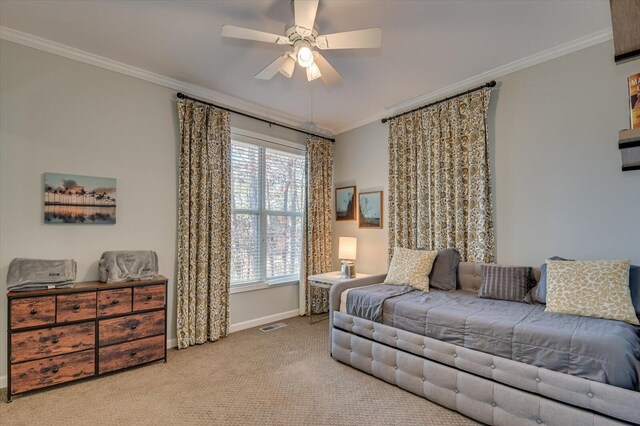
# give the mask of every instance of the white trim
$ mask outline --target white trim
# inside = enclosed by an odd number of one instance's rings
[[[174,348],[178,346],[177,342],[177,338],[168,338],[166,344],[166,348],[169,349]]]
[[[275,137],[256,132],[235,127],[231,127],[231,133],[232,139],[236,136],[240,136],[253,140],[248,143],[260,144],[260,142],[267,142],[267,144],[271,146],[271,144],[279,145],[299,151],[306,152],[306,145]],[[241,142],[243,142],[242,138],[236,138]]]
[[[231,324],[229,332],[232,333],[243,330],[259,326],[273,322],[282,320],[294,317],[299,316],[299,309],[293,310],[271,315],[258,318],[251,320],[240,322],[235,324]]]
[[[323,134],[332,135],[331,130],[317,126],[310,128],[306,119],[275,110],[272,108],[248,101],[210,89],[168,77],[72,47],[6,27],[0,25],[0,38],[88,64],[113,71],[149,82],[180,91],[193,96],[244,112],[247,112],[272,121],[276,121],[290,126]]]
[[[387,108],[381,112],[340,128],[334,129],[334,133],[337,135],[381,119],[419,106],[470,88],[486,82],[545,62],[607,41],[613,38],[612,29],[605,29],[589,35],[564,43],[543,51],[495,68],[458,82],[402,102]]]
[[[4,376],[0,376],[0,389],[3,389],[7,387],[7,377],[6,375]],[[4,403],[4,401],[0,401],[0,403]]]
[[[288,278],[283,281],[278,281],[266,282],[262,281],[251,283],[230,285],[230,294],[235,294],[253,291],[263,290],[271,288],[289,285],[297,285],[299,284],[298,280]]]

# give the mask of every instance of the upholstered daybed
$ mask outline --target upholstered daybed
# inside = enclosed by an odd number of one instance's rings
[[[385,292],[384,274],[333,285],[330,297],[330,341],[332,357],[390,383],[487,424],[504,425],[591,425],[640,424],[640,331],[637,327],[617,321],[544,313],[544,306],[476,298],[475,294],[480,288],[482,277],[481,265],[461,262],[458,271],[459,289],[451,293],[434,290],[427,294],[417,291],[396,295],[385,295],[384,308],[375,313],[373,309],[358,309],[346,305],[348,292]],[[533,270],[537,280],[540,270]]]

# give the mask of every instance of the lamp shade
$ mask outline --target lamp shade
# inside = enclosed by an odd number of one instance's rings
[[[356,259],[357,238],[351,237],[339,237],[339,252],[338,259],[346,259],[351,260]]]

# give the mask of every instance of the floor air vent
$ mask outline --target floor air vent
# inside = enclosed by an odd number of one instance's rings
[[[261,331],[265,333],[268,332],[285,327],[286,327],[286,324],[281,322],[282,323],[277,323],[265,326],[260,328]]]

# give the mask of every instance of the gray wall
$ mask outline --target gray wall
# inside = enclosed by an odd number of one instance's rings
[[[161,272],[169,278],[169,336],[175,339],[175,294],[178,126],[174,90],[3,40],[0,44],[0,288],[0,388],[6,373],[6,275],[9,262],[16,257],[57,258],[73,258],[78,261],[78,280],[94,280],[97,276],[97,263],[103,251],[118,249],[152,249],[158,252]],[[47,171],[118,178],[117,224],[113,225],[43,225],[42,200],[43,173]],[[294,285],[231,295],[231,321],[233,325],[298,309],[298,288]],[[233,115],[232,126],[302,143],[304,136]]]
[[[584,259],[630,258],[636,264],[640,263],[640,171],[622,172],[617,140],[618,130],[629,127],[627,76],[638,72],[639,61],[616,66],[613,61],[613,44],[606,42],[508,75],[498,80],[498,87],[494,91],[489,114],[495,217],[497,262],[509,264],[539,265],[548,257],[555,255]],[[387,126],[377,122],[337,135],[335,173],[337,183],[357,184],[361,189],[387,187]],[[376,273],[385,271],[387,247],[387,210],[385,205],[385,229],[381,231],[358,230],[356,222],[334,222],[334,236],[359,236],[357,268],[359,272]],[[334,267],[339,266],[334,254]]]

